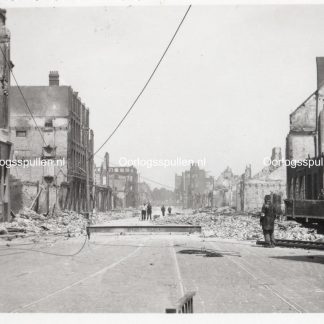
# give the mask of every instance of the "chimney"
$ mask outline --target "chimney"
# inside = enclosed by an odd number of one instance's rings
[[[316,57],[317,73],[317,89],[319,89],[324,83],[324,57]]]
[[[279,147],[274,147],[272,150],[271,161],[277,160],[278,161],[282,159],[282,157],[281,148]]]
[[[3,26],[5,25],[6,19],[6,10],[1,8],[0,9],[0,25]]]
[[[58,71],[50,71],[49,76],[49,86],[59,86],[59,75]]]

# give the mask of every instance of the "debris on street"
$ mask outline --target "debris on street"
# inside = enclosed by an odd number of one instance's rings
[[[155,220],[155,223],[159,225],[170,224],[185,224],[202,226],[203,234],[204,236],[228,239],[247,240],[263,240],[263,235],[262,230],[260,225],[259,218],[249,215],[239,215],[235,213],[229,214],[229,208],[226,207],[224,215],[222,209],[212,214],[204,212],[193,213],[187,213],[183,215],[176,215],[163,217]],[[316,233],[316,230],[312,228],[306,228],[295,221],[278,221],[275,226],[275,234],[276,238],[285,239],[303,240],[307,241],[324,240],[324,235]]]
[[[59,212],[53,217],[47,217],[25,207],[15,218],[12,222],[8,222],[2,223],[1,227],[0,234],[17,233],[25,233],[29,235],[46,235],[50,234],[55,235],[62,235],[68,237],[73,237],[81,235],[85,233],[85,229],[88,221],[84,216],[72,211]]]
[[[28,208],[24,208],[15,217],[12,222],[5,222],[0,224],[0,238],[7,238],[9,234],[14,234],[23,233],[27,236],[39,237],[49,235],[60,235],[67,238],[80,236],[81,235],[85,235],[87,226],[89,222],[88,218],[83,215],[73,211],[56,211],[54,216],[48,217],[38,213]],[[94,213],[91,220],[91,224],[100,224],[119,219],[137,217],[137,211],[133,209],[129,208],[124,210],[115,210],[103,213]],[[14,236],[10,236],[11,240]]]

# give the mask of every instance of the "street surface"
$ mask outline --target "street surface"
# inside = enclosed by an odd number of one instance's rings
[[[75,256],[61,256],[75,254],[86,240],[82,237],[67,240],[53,236],[41,243],[24,243],[18,239],[11,242],[0,241],[1,274],[0,279],[0,312],[7,312],[149,312],[162,313],[187,291],[197,291],[194,300],[194,312],[324,312],[324,255],[322,251],[312,251],[282,248],[266,249],[255,245],[255,242],[222,240],[214,238],[204,238],[196,234],[129,234],[123,235],[96,233],[85,244],[83,250]],[[108,224],[138,225],[147,223],[133,219],[112,221]]]

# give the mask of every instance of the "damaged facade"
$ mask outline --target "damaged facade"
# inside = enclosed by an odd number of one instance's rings
[[[236,175],[234,175],[230,167],[227,167],[218,177],[215,181],[214,185],[213,198],[213,207],[222,207],[227,206],[232,207],[236,207],[236,186],[239,177]]]
[[[77,93],[69,86],[60,86],[59,81],[59,73],[52,70],[49,74],[49,86],[20,86],[21,90],[34,117],[35,122],[26,109],[25,103],[17,87],[10,87],[10,106],[11,112],[10,121],[11,139],[14,145],[13,158],[17,160],[30,160],[34,166],[22,167],[12,167],[11,171],[15,178],[21,180],[23,187],[23,202],[25,206],[32,207],[39,212],[47,214],[53,212],[55,208],[74,210],[80,212],[88,210],[86,195],[86,172],[89,176],[90,192],[92,191],[93,179],[93,155],[93,132],[89,127],[89,110],[81,100]],[[52,165],[34,165],[40,160],[53,160]]]
[[[11,155],[11,147],[9,127],[9,111],[10,113],[8,93],[10,82],[10,70],[13,66],[10,60],[10,31],[5,27],[6,17],[6,10],[0,9],[0,45],[1,49],[0,54],[0,161],[2,161],[0,167],[0,222],[10,220],[10,212],[11,208],[10,201],[10,190],[9,185],[10,169],[5,167],[4,162],[10,159]]]
[[[237,183],[236,192],[236,210],[248,212],[257,211],[261,210],[264,200],[265,195],[276,194],[282,201],[286,196],[286,167],[278,162],[272,162],[282,160],[281,148],[276,147],[272,149],[272,154],[270,159],[271,163],[270,165],[264,168],[258,173],[252,176],[251,164],[247,166],[245,171]]]
[[[138,183],[138,196],[139,204],[147,203],[148,202],[152,202],[152,191],[150,187],[147,183],[143,181]]]
[[[183,172],[181,176],[175,175],[175,193],[176,201],[180,201],[184,208],[201,208],[207,206],[212,206],[213,200],[214,178],[211,176],[207,177],[205,169],[200,169],[197,163],[195,163],[190,166],[190,170]]]
[[[112,189],[109,185],[109,155],[106,151],[104,158],[103,162],[102,162],[100,167],[95,167],[95,174],[94,181],[95,179],[94,190],[94,208],[98,211],[102,212],[107,211],[112,209],[113,199],[112,193]]]
[[[287,205],[289,212],[293,216],[309,219],[307,217],[316,218],[324,217],[324,202],[322,197],[320,197],[320,193],[323,188],[323,167],[324,145],[324,112],[323,108],[324,98],[324,57],[316,57],[317,69],[317,90],[310,95],[294,112],[290,114],[290,130],[286,140],[286,158],[289,160],[307,160],[308,164],[295,167],[287,166],[287,197],[292,203]]]
[[[113,208],[137,207],[139,203],[138,188],[138,174],[136,168],[132,166],[128,167],[109,167],[109,182],[113,192]]]

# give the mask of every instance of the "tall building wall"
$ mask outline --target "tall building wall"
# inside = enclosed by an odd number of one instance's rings
[[[317,102],[318,98],[317,93],[313,93],[308,99],[297,108],[294,112],[290,114],[290,131],[287,137],[286,146],[286,158],[292,160],[292,159],[301,160],[305,159],[309,156],[314,157],[316,153],[316,145],[317,139],[316,135],[317,125],[316,126],[317,120],[316,114],[317,110]]]
[[[132,166],[128,167],[109,167],[109,182],[114,194],[118,199],[118,207],[134,207],[138,206],[139,202],[138,189],[138,176],[137,169]],[[116,205],[113,207],[117,207]]]
[[[0,8],[0,49],[1,47],[0,56],[0,160],[8,160],[11,156],[11,146],[9,128],[9,120],[10,114],[8,90],[10,85],[10,70],[13,66],[10,60],[10,34],[5,24],[6,20],[6,11]],[[0,222],[10,220],[10,185],[9,187],[10,170],[3,165],[0,165]]]
[[[48,212],[54,208],[70,209],[78,211],[83,211],[87,210],[86,188],[87,150],[90,157],[93,152],[93,134],[89,127],[89,111],[82,102],[77,93],[73,91],[71,87],[59,85],[59,76],[57,71],[51,71],[49,75],[49,86],[21,86],[22,91],[34,118],[29,114],[27,108],[18,88],[11,86],[10,93],[11,100],[10,105],[12,112],[10,120],[11,137],[14,143],[14,158],[33,160],[32,164],[41,159],[48,159],[59,161],[57,166],[46,166],[14,167],[12,171],[15,177],[23,182],[26,189],[25,193],[33,200],[35,188],[37,185],[39,194],[37,210],[41,212]],[[89,172],[90,185],[93,184],[93,172]],[[93,157],[88,164],[89,170],[93,169]]]

